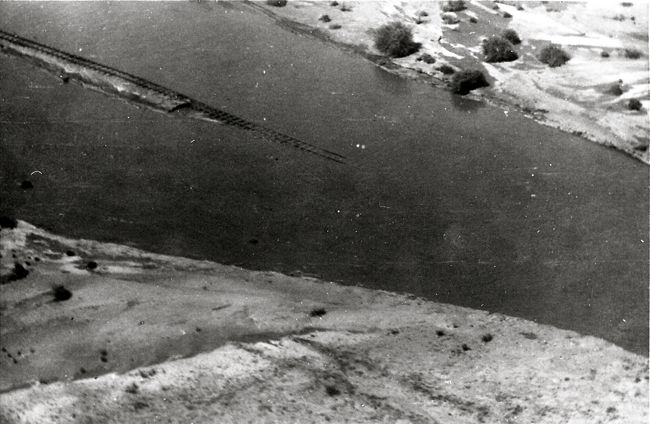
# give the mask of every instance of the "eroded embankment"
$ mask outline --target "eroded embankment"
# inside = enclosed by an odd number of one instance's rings
[[[219,123],[250,131],[256,138],[285,145],[343,164],[345,159],[342,155],[310,144],[287,135],[262,126],[213,107],[187,96],[125,72],[106,66],[0,30],[0,49],[4,52],[27,60],[61,78],[64,82],[75,81],[86,87],[138,104],[160,112]]]
[[[2,228],[0,306],[2,315],[0,369],[0,422],[14,423],[113,422],[117,423],[162,422],[398,422],[516,422],[539,423],[580,422],[647,423],[648,375],[647,359],[599,339],[512,317],[427,301],[403,295],[344,286],[306,278],[294,278],[271,272],[255,272],[209,262],[152,254],[126,246],[60,237],[19,221],[16,228]]]

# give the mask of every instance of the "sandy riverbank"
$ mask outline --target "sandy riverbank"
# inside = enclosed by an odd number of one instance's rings
[[[254,272],[214,263],[152,254],[124,246],[63,238],[19,221],[17,229],[2,229],[1,341],[0,423],[34,422],[239,422],[267,420],[274,422],[506,422],[597,422],[642,423],[648,420],[648,360],[601,340],[507,316],[425,301],[408,296],[339,285],[308,278],[294,278],[271,272]],[[73,297],[55,301],[52,285],[63,285]]]
[[[648,68],[648,2],[621,3],[617,2],[509,2],[466,1],[467,9],[457,12],[442,13],[439,2],[423,1],[341,1],[337,2],[290,0],[285,7],[273,7],[260,2],[255,4],[286,26],[304,33],[310,33],[356,51],[393,72],[423,80],[439,86],[446,86],[450,78],[439,70],[442,64],[457,69],[482,69],[490,80],[491,87],[474,91],[472,97],[483,98],[505,109],[517,109],[541,123],[574,133],[597,143],[616,148],[650,164],[648,108],[650,103]],[[423,45],[418,52],[407,57],[389,60],[382,57],[374,47],[372,30],[390,21],[401,21],[413,29],[414,39]],[[507,28],[516,30],[523,42],[517,48],[520,58],[514,62],[486,64],[480,49],[482,40]],[[550,43],[560,44],[573,58],[560,68],[550,68],[536,59],[539,48]],[[627,102],[633,98],[639,99],[643,105],[642,111],[627,110]],[[625,57],[625,49],[638,50],[642,55],[636,59]],[[610,94],[607,89],[620,82],[622,94]],[[435,63],[427,63],[417,58],[426,53],[436,59]],[[448,15],[451,22],[458,20],[456,24],[444,24],[442,15]],[[603,51],[610,56],[601,57]]]

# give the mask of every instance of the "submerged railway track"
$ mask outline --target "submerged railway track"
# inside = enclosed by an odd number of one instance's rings
[[[73,81],[91,89],[113,96],[121,98],[133,103],[142,105],[159,112],[213,122],[242,129],[250,132],[255,138],[291,147],[339,163],[345,163],[345,157],[335,152],[319,147],[216,108],[185,95],[142,78],[128,73],[46,45],[0,30],[0,50],[4,53],[26,59],[35,65],[51,72],[66,82]]]

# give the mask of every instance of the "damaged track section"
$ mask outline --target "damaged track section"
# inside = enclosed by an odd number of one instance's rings
[[[345,163],[345,157],[337,153],[318,147],[215,108],[177,92],[144,79],[110,67],[56,49],[0,30],[0,48],[2,52],[22,58],[57,75],[65,81],[72,80],[92,89],[136,103],[144,105],[156,111],[219,123],[250,131],[255,138],[285,145],[340,163]]]

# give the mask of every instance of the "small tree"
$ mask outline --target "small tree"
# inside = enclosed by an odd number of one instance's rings
[[[464,1],[460,0],[456,0],[452,1],[447,1],[443,2],[442,7],[441,5],[443,11],[446,12],[457,12],[466,9],[466,6]]]
[[[464,95],[475,89],[489,86],[489,85],[482,71],[476,70],[465,70],[455,74],[452,79],[451,86],[453,92],[457,94]]]
[[[633,48],[626,48],[624,52],[626,58],[635,59],[636,59],[640,58],[642,54],[641,51],[638,50]]]
[[[502,32],[502,37],[504,38],[514,45],[520,44],[521,40],[517,33],[517,32],[512,29],[506,29],[506,30]]]
[[[552,67],[557,67],[561,66],[567,62],[570,58],[569,54],[560,47],[556,45],[551,44],[543,48],[540,53],[539,58],[540,61]]]
[[[412,29],[397,21],[389,23],[378,28],[375,35],[375,45],[378,50],[383,53],[393,57],[402,57],[407,56],[415,52],[420,48],[421,44],[413,41]]]
[[[483,54],[484,52],[486,62],[500,62],[513,61],[519,58],[511,42],[504,38],[497,36],[493,36],[483,42]]]

